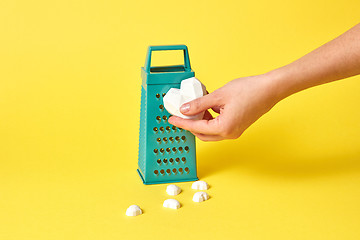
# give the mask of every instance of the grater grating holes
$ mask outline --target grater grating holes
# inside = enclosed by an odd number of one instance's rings
[[[187,167],[183,168],[185,169],[181,168],[175,169],[177,168],[169,169],[171,168],[165,169],[161,169],[160,171],[158,170],[154,170],[154,174],[157,176],[158,176],[160,172],[161,175],[164,175],[166,173],[167,175],[171,175],[172,172],[175,175],[179,173],[179,174],[183,174],[185,172],[188,174],[190,171],[191,170]]]

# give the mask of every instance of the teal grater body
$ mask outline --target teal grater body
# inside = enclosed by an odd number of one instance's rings
[[[192,181],[198,180],[197,176],[195,138],[193,134],[186,130],[178,128],[168,123],[169,114],[164,107],[163,102],[163,97],[170,88],[180,88],[180,84],[182,80],[195,76],[195,72],[191,69],[187,47],[184,45],[170,45],[166,46],[149,46],[145,66],[141,68],[142,85],[141,92],[140,126],[139,135],[138,172],[144,184],[153,184],[177,182]],[[151,67],[151,57],[152,51],[163,51],[165,50],[182,50],[184,54],[184,65]]]

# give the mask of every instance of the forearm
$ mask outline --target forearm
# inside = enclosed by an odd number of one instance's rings
[[[290,95],[305,89],[318,85],[360,74],[360,23],[337,38],[329,42],[292,63],[280,68],[267,73],[271,82],[271,86],[278,100],[285,98]]]

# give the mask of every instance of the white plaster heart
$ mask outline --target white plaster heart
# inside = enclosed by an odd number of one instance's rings
[[[185,103],[189,102],[193,100],[201,97],[206,94],[206,89],[204,85],[200,81],[194,77],[183,80],[180,85],[180,89],[175,88],[171,88],[166,94],[163,99],[164,103],[164,106],[169,113],[175,116],[177,116],[185,119],[189,119],[198,120],[203,118],[204,112],[196,115],[188,116],[183,115],[180,111],[180,107]]]

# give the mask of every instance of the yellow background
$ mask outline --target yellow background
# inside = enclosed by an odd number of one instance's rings
[[[189,48],[190,60],[197,77],[212,91],[235,78],[263,73],[288,63],[337,36],[359,22],[360,2],[356,0],[230,1],[77,1],[71,0],[31,1],[1,0],[0,5],[0,240],[27,239],[294,239],[360,239],[360,77],[355,77],[299,93],[283,101],[257,122],[239,140],[210,143],[197,141],[198,176],[211,185],[209,201],[199,204],[192,203],[191,183],[177,184],[184,190],[177,198],[184,206],[176,211],[162,208],[162,201],[167,198],[164,185],[144,186],[136,172],[141,78],[139,69],[144,63],[147,45],[186,44]],[[144,211],[143,215],[133,218],[125,217],[125,209],[132,204],[139,204]]]

